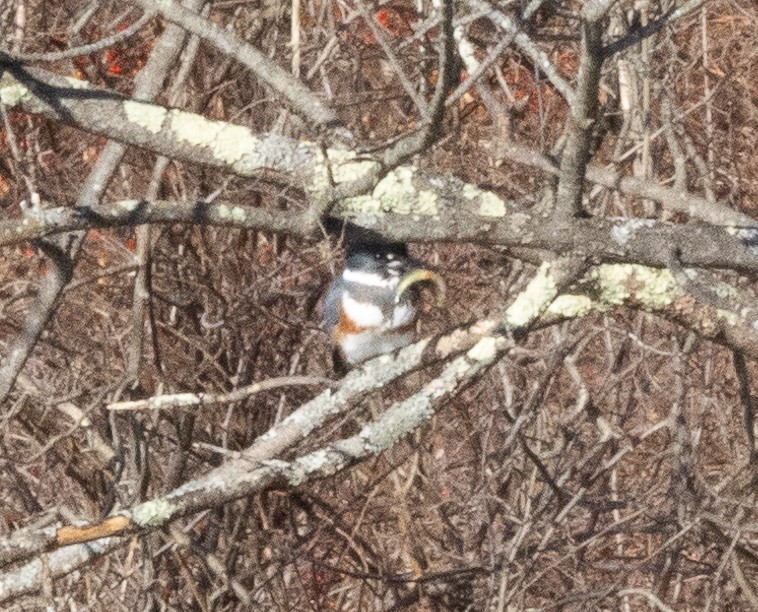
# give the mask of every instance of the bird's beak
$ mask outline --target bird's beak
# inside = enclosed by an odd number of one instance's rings
[[[418,283],[429,283],[432,287],[436,296],[438,308],[444,304],[445,296],[445,285],[443,280],[440,275],[430,269],[422,268],[413,268],[406,274],[401,279],[397,287],[395,295],[395,303],[399,303],[404,294],[414,285]]]

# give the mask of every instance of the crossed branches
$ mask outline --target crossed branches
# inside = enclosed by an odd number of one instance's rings
[[[389,448],[423,424],[518,345],[515,338],[536,328],[624,306],[655,313],[758,360],[758,308],[753,293],[716,278],[717,271],[731,270],[754,278],[758,270],[758,224],[752,218],[683,190],[616,173],[591,164],[603,63],[632,43],[663,28],[663,17],[629,40],[603,45],[606,18],[615,1],[588,2],[581,14],[580,60],[575,84],[569,84],[516,20],[479,2],[471,3],[492,19],[537,66],[566,101],[568,116],[562,144],[555,160],[517,142],[507,142],[502,151],[512,160],[558,178],[549,211],[527,209],[479,186],[419,169],[412,157],[427,150],[441,135],[446,88],[452,77],[452,3],[441,2],[438,82],[428,108],[415,96],[424,121],[418,132],[373,155],[359,152],[332,108],[256,48],[197,14],[203,2],[188,0],[182,4],[134,0],[145,12],[139,24],[155,13],[170,23],[160,43],[171,53],[150,60],[131,99],[24,63],[43,56],[14,57],[0,51],[0,100],[4,107],[46,117],[110,139],[74,207],[58,203],[29,211],[22,218],[0,220],[0,247],[42,239],[58,263],[0,372],[0,402],[9,398],[23,365],[54,311],[68,280],[85,232],[97,228],[165,223],[214,225],[269,231],[313,241],[320,239],[323,214],[362,225],[391,240],[469,242],[511,249],[527,262],[540,264],[527,286],[501,315],[422,341],[390,357],[377,358],[305,404],[230,461],[168,493],[117,512],[96,523],[22,532],[0,542],[0,565],[28,561],[45,552],[57,551],[51,570],[58,576],[123,543],[123,536],[161,528],[180,517],[271,488],[290,487],[336,474]],[[265,133],[152,102],[189,32],[244,65],[294,111],[309,121],[320,143]],[[174,160],[213,167],[279,187],[285,185],[303,194],[302,207],[295,213],[220,201],[180,202],[153,197],[105,204],[100,199],[127,146],[134,146]],[[281,457],[355,405],[371,391],[432,364],[442,364],[440,373],[352,435],[288,459]],[[588,183],[659,202],[666,209],[688,213],[693,222],[589,217],[583,207]],[[39,579],[11,586],[20,573],[34,574],[32,564],[0,578],[0,601],[39,588]],[[668,24],[684,14],[672,11]],[[96,550],[81,546],[99,540]],[[484,100],[487,86],[478,82]]]

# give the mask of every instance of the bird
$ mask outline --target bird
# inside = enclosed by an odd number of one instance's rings
[[[444,283],[441,277],[425,263],[409,256],[407,246],[402,243],[361,243],[349,245],[344,267],[327,290],[323,310],[324,320],[335,345],[334,357],[335,367],[338,371],[361,363],[373,357],[392,352],[415,341],[422,302],[421,288],[426,284],[432,285],[440,305],[444,297]]]

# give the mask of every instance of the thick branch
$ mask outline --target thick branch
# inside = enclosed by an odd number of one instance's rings
[[[259,139],[247,128],[222,122],[208,120],[198,115],[149,103],[135,101],[111,92],[90,88],[88,83],[76,79],[60,77],[44,70],[10,65],[0,80],[0,97],[7,106],[21,106],[24,110],[70,124],[92,133],[98,134],[169,157],[204,165],[227,168],[242,176],[253,176],[259,173],[272,172],[296,174],[308,169],[303,152],[289,146],[283,149],[277,145],[278,138]]]
[[[8,107],[16,107],[76,126],[84,130],[188,162],[220,167],[239,175],[275,180],[318,191],[327,188],[332,178],[338,183],[348,183],[377,170],[381,165],[367,157],[359,161],[354,152],[334,149],[328,150],[331,173],[324,164],[320,149],[308,143],[302,143],[277,135],[256,134],[241,126],[206,119],[201,116],[128,99],[113,92],[93,88],[83,81],[60,77],[48,71],[15,67],[15,75],[5,73],[0,79],[0,98]],[[745,215],[685,192],[633,177],[624,177],[612,170],[589,167],[586,179],[628,194],[661,202],[665,208],[684,212],[703,220],[722,225],[756,226],[756,221]],[[549,158],[530,148],[509,142],[502,152],[514,161],[556,174],[561,172]]]
[[[579,70],[577,77],[576,94],[570,104],[570,112],[566,120],[568,124],[567,140],[561,156],[561,170],[556,197],[556,213],[564,222],[581,213],[585,172],[591,156],[591,145],[598,103],[598,91],[602,60],[601,51],[602,25],[592,22],[582,23],[582,35]]]
[[[91,525],[21,532],[0,542],[0,566],[15,562],[58,547],[159,527],[184,515],[221,504],[273,486],[296,486],[307,480],[328,476],[372,455],[380,453],[427,420],[441,400],[452,395],[490,364],[508,345],[504,339],[486,335],[494,330],[491,324],[483,324],[465,332],[458,331],[430,346],[427,340],[402,350],[394,361],[381,356],[347,377],[338,393],[325,392],[302,407],[243,453],[239,459],[233,460],[161,498],[155,499]],[[307,436],[327,418],[344,409],[366,393],[426,363],[469,347],[469,351],[447,365],[443,374],[410,398],[390,409],[375,423],[369,424],[357,435],[290,462],[269,460],[275,454]]]
[[[129,542],[129,538],[105,538],[88,544],[80,544],[60,549],[52,552],[47,559],[47,569],[43,570],[42,560],[38,558],[32,560],[18,568],[4,573],[0,577],[0,602],[8,602],[20,596],[37,592],[42,588],[43,581],[49,576],[54,578],[67,575],[125,544]]]
[[[213,507],[264,487],[286,483],[294,487],[306,479],[326,476],[388,448],[427,419],[444,399],[454,394],[480,374],[510,345],[503,337],[490,335],[503,327],[496,321],[484,321],[466,330],[457,330],[432,342],[425,340],[405,349],[394,359],[379,357],[345,378],[340,391],[334,394],[326,392],[306,404],[259,439],[237,459],[161,498],[108,518],[98,524],[18,532],[0,544],[0,565],[30,557],[45,550],[157,527],[204,506]],[[423,365],[458,354],[468,349],[467,353],[450,362],[438,377],[409,399],[396,405],[376,422],[365,427],[359,434],[291,462],[264,461],[309,435],[328,418],[344,410],[368,391],[379,388],[398,377]],[[572,267],[557,266],[554,279],[546,265],[524,293],[530,296],[519,309],[525,313],[518,317],[527,325],[531,324],[544,310],[560,288],[571,280]],[[38,588],[40,574],[34,560],[26,567],[34,574],[21,592],[15,588],[0,593],[9,597]],[[54,569],[56,577],[70,571],[83,561],[78,556],[55,551],[66,558]],[[513,305],[509,310],[511,318],[517,316]],[[260,467],[251,471],[252,464]]]
[[[423,341],[401,350],[394,360],[385,356],[374,359],[345,379],[341,390],[333,397],[330,392],[322,393],[260,439],[239,458],[229,462],[163,496],[115,514],[96,524],[28,531],[0,542],[0,566],[64,546],[162,527],[182,516],[234,500],[274,486],[296,487],[307,481],[330,476],[391,447],[432,417],[444,401],[453,397],[482,374],[514,344],[501,333],[506,327],[496,322],[483,322],[467,331],[458,331],[431,344]],[[448,362],[438,376],[407,399],[396,403],[374,421],[364,426],[359,433],[291,461],[263,460],[260,450],[270,454],[267,458],[307,436],[326,419],[379,384],[385,384],[425,363],[463,351],[467,351]],[[569,259],[542,266],[527,287],[507,309],[505,317],[516,328],[528,329],[543,313],[561,290],[575,278],[583,265],[577,260]]]
[[[559,255],[575,254],[596,262],[631,263],[664,268],[670,264],[671,254],[675,252],[681,265],[689,267],[731,269],[752,274],[758,273],[758,249],[749,245],[755,238],[755,230],[736,230],[699,224],[679,225],[663,221],[615,218],[574,220],[569,227],[547,221],[540,215],[508,212],[508,204],[492,194],[475,190],[472,186],[450,179],[443,185],[438,177],[417,176],[415,185],[408,183],[409,207],[437,184],[447,195],[437,199],[435,216],[411,208],[404,212],[398,209],[389,214],[382,212],[385,196],[389,207],[394,196],[388,195],[385,181],[390,184],[398,178],[394,170],[377,187],[372,201],[374,215],[357,208],[360,223],[393,240],[407,242],[471,242],[515,248],[524,247],[540,249]],[[300,213],[251,207],[219,201],[213,203],[199,202],[191,206],[178,202],[128,200],[96,208],[47,208],[33,218],[0,221],[0,247],[70,231],[154,223],[191,223],[233,227],[281,233],[308,240],[317,240],[322,236],[319,223],[308,210]],[[346,220],[355,217],[356,209],[342,205],[334,214]]]

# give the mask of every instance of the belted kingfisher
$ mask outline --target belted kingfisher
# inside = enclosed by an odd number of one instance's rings
[[[324,320],[336,345],[336,362],[342,361],[355,365],[378,355],[388,353],[412,343],[415,338],[421,303],[421,285],[431,282],[440,303],[444,296],[444,284],[440,276],[422,262],[409,257],[406,245],[398,243],[363,243],[349,246],[344,269],[329,287],[324,303]]]

